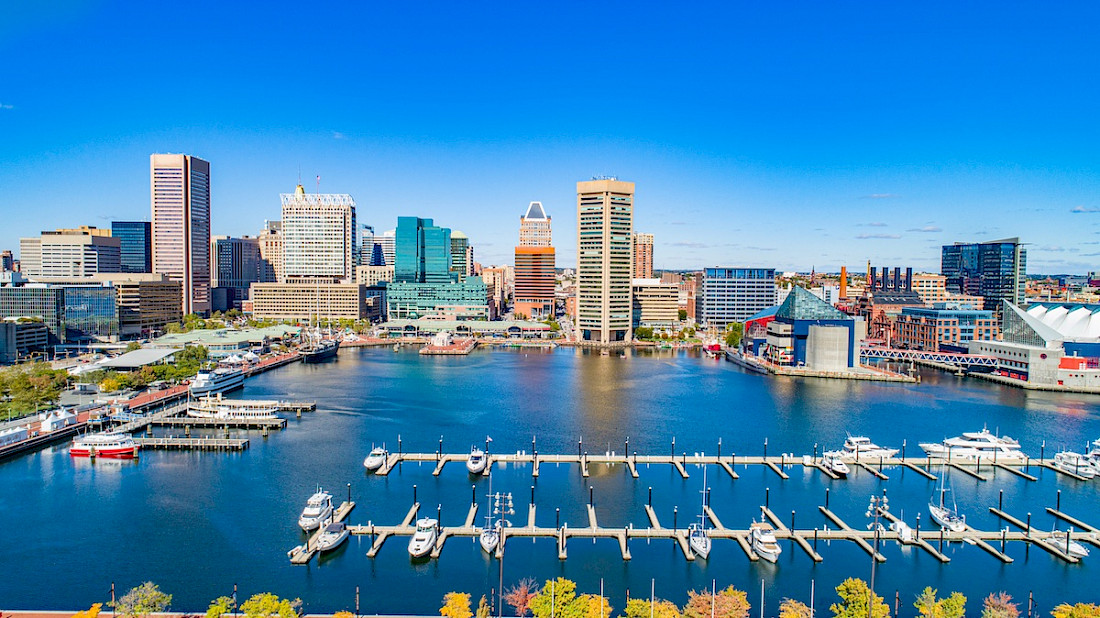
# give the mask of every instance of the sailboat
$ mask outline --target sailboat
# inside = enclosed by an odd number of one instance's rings
[[[340,340],[333,338],[324,338],[320,330],[320,304],[318,287],[316,294],[318,327],[311,332],[307,328],[302,331],[303,345],[299,349],[299,353],[304,363],[316,363],[336,357],[340,346]]]
[[[490,506],[489,515],[486,516],[486,524],[479,536],[479,542],[483,550],[491,555],[500,543],[502,528],[509,523],[504,517],[515,513],[511,493],[504,494],[498,493],[494,495],[491,488],[492,476],[490,474],[490,489],[487,496]],[[494,515],[499,516],[494,523]]]
[[[946,485],[946,478],[945,473],[941,472],[941,485],[939,491],[939,500],[937,504],[934,498],[930,500],[929,507],[930,514],[933,520],[949,531],[954,532],[961,532],[966,529],[965,516],[959,514],[957,504],[952,493],[952,502],[949,508],[945,502],[945,493],[950,490]]]
[[[711,549],[711,541],[707,529],[707,516],[706,512],[707,504],[707,484],[706,479],[707,467],[704,463],[703,468],[703,487],[701,491],[701,510],[699,516],[700,522],[689,524],[689,545],[692,551],[703,559],[707,558]]]

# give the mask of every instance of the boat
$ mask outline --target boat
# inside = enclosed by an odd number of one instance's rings
[[[216,396],[208,395],[190,403],[187,412],[187,417],[224,420],[232,420],[236,419],[249,420],[275,419],[280,408],[279,402],[271,400],[225,400],[220,392]]]
[[[137,456],[139,447],[129,434],[121,432],[104,432],[100,433],[93,433],[75,437],[70,447],[70,456],[77,457],[93,457],[131,459]]]
[[[331,519],[333,513],[332,498],[332,494],[319,490],[308,499],[307,504],[300,516],[298,523],[302,530],[307,532],[317,529],[325,522]]]
[[[379,469],[384,465],[388,456],[388,452],[383,445],[382,447],[374,447],[364,460],[363,464],[366,469],[372,471]]]
[[[1071,539],[1072,528],[1067,532],[1060,531],[1055,528],[1046,539],[1048,543],[1067,555],[1076,558],[1081,558],[1088,557],[1090,552],[1085,546]]]
[[[701,510],[699,516],[699,523],[693,523],[689,525],[688,537],[689,545],[691,551],[705,560],[708,556],[712,545],[706,525],[707,523],[707,516],[706,512],[707,504],[706,466],[704,464],[703,485],[701,492],[702,497]]]
[[[429,554],[434,547],[438,533],[438,524],[437,520],[430,518],[422,518],[417,520],[416,525],[416,529],[408,545],[408,550],[411,556],[415,558],[422,557]]]
[[[849,434],[844,443],[843,450],[839,453],[841,458],[850,460],[871,459],[886,459],[894,457],[899,451],[899,449],[881,447],[875,444],[868,438],[864,436],[853,436]]]
[[[771,563],[775,563],[782,551],[774,535],[774,527],[765,521],[758,522],[754,521],[750,526],[749,537],[750,543],[753,550],[758,556]]]
[[[941,473],[941,486],[939,490],[939,497],[938,504],[933,498],[929,503],[929,510],[932,519],[943,528],[951,532],[961,532],[966,530],[965,516],[959,514],[957,504],[953,498],[950,507],[945,503],[945,497],[949,489],[946,485],[946,476]]]
[[[245,375],[240,369],[217,368],[212,370],[200,370],[190,383],[189,389],[192,396],[197,396],[213,394],[218,394],[243,387]]]
[[[850,471],[849,467],[842,460],[840,453],[833,451],[823,453],[822,466],[833,474],[842,479],[846,478]]]
[[[346,526],[343,522],[330,522],[325,525],[316,539],[316,549],[320,552],[324,552],[332,550],[338,547],[348,539],[349,532]]]
[[[1088,456],[1078,453],[1070,451],[1063,451],[1056,454],[1053,460],[1053,466],[1065,472],[1071,473],[1086,479],[1091,479],[1097,477],[1097,470]]]
[[[710,339],[703,344],[703,350],[707,357],[712,358],[720,358],[723,354],[721,345],[716,339]]]
[[[337,355],[340,345],[340,341],[335,339],[315,339],[305,346],[299,348],[299,353],[304,363],[316,363],[337,357]]]
[[[466,467],[470,474],[479,474],[483,473],[487,465],[488,457],[486,453],[480,447],[473,446],[466,462]]]
[[[493,493],[491,488],[492,476],[490,474],[490,488],[487,497],[491,506],[490,513],[486,518],[486,524],[479,535],[479,543],[485,552],[492,554],[499,544],[503,527],[510,524],[505,516],[515,514],[511,493]],[[494,515],[498,517],[494,523]]]
[[[947,439],[940,443],[921,443],[920,446],[931,459],[957,460],[1022,461],[1027,457],[1021,452],[1019,442],[1007,436],[996,436],[985,428],[978,432],[967,432],[957,437]]]

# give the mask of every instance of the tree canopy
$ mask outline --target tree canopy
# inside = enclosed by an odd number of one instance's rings
[[[118,615],[131,618],[144,618],[151,614],[164,611],[170,606],[172,595],[162,592],[157,585],[152,582],[144,582],[143,584],[130,590],[116,601],[108,604],[114,611]]]

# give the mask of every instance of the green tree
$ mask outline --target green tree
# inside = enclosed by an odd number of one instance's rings
[[[1012,597],[1008,594],[1004,592],[992,593],[984,600],[981,618],[1019,618],[1020,612],[1017,605],[1012,602]]]
[[[0,409],[6,414],[14,417],[31,413],[40,408],[49,408],[59,399],[61,391],[68,385],[69,377],[66,370],[53,370],[48,363],[37,362],[19,365],[0,370]]]
[[[937,598],[937,590],[927,586],[917,597],[914,606],[918,611],[919,615],[925,618],[963,618],[965,611],[966,597],[957,592],[953,592],[949,597],[942,599]]]
[[[298,618],[301,605],[301,599],[288,600],[271,593],[257,593],[241,604],[240,608],[246,618]]]
[[[670,601],[658,599],[653,600],[652,607],[649,599],[639,599],[635,598],[628,601],[624,610],[623,618],[650,618],[652,608],[652,616],[655,618],[681,618],[682,615],[678,607]]]
[[[747,593],[730,586],[714,595],[708,590],[688,592],[688,600],[683,609],[683,618],[709,618],[712,614],[712,603],[713,605],[713,617],[718,618],[747,618],[751,606],[747,600]]]
[[[131,352],[142,348],[142,344],[137,341],[133,341],[128,344],[126,348],[126,352]]]
[[[232,613],[236,610],[236,604],[233,598],[226,596],[221,596],[211,602],[206,612],[206,618],[220,618],[225,615]]]
[[[153,613],[164,611],[170,606],[172,595],[162,592],[157,585],[152,582],[146,582],[132,589],[115,601],[107,604],[114,610],[115,614],[131,618],[144,618]]]
[[[556,617],[564,617],[565,608],[576,598],[576,583],[562,577],[555,580],[547,580],[541,590],[531,598],[529,606],[534,618],[550,618],[552,614]]]
[[[1092,603],[1078,603],[1071,605],[1067,603],[1063,603],[1054,608],[1051,613],[1054,618],[1095,618],[1100,617],[1100,605]]]
[[[478,608],[476,612],[476,618],[489,618],[491,612],[491,608],[485,596],[482,595],[479,602]]]
[[[725,342],[727,347],[736,348],[740,343],[743,337],[744,325],[738,322],[732,322],[727,327],[725,335]]]
[[[678,312],[678,319],[679,321],[683,321],[687,319],[687,310],[683,309],[679,309]]]
[[[450,592],[444,596],[443,605],[440,609],[440,615],[447,618],[472,618],[470,595],[469,593]]]
[[[639,326],[634,331],[634,338],[642,340],[651,340],[653,337],[653,329],[650,327],[643,327]]]
[[[810,607],[799,601],[790,598],[786,598],[781,602],[780,609],[779,618],[813,618],[813,613]]]
[[[874,594],[870,613],[868,605],[870,589],[863,580],[856,578],[848,578],[836,587],[836,591],[841,601],[830,606],[835,618],[886,618],[890,615],[889,607],[883,602],[882,597]]]

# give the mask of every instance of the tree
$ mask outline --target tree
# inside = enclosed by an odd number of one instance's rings
[[[1079,603],[1072,605],[1064,603],[1057,606],[1051,613],[1054,618],[1095,618],[1100,615],[1100,605],[1092,603]]]
[[[937,599],[937,590],[927,586],[918,596],[914,605],[920,616],[927,618],[963,618],[965,611],[966,597],[957,592],[953,592],[949,597],[942,599]]]
[[[101,603],[95,603],[87,610],[80,611],[74,614],[72,618],[97,618],[100,612],[102,605]]]
[[[730,586],[713,596],[709,590],[688,592],[688,600],[683,609],[683,618],[709,618],[712,614],[712,598],[713,600],[713,617],[718,618],[747,618],[751,606],[747,600],[747,593]]]
[[[515,609],[515,616],[522,617],[526,615],[532,599],[536,595],[535,582],[532,578],[526,578],[521,580],[504,593],[504,600]]]
[[[642,340],[648,340],[652,339],[653,335],[653,329],[649,327],[640,327],[635,328],[634,334],[634,338]]]
[[[126,352],[131,352],[142,348],[142,344],[137,341],[133,341],[128,344],[126,348]]]
[[[488,618],[491,614],[491,608],[485,596],[483,594],[480,599],[478,608],[476,614],[476,618]]]
[[[150,614],[163,611],[168,608],[171,602],[172,596],[161,591],[157,585],[152,582],[146,582],[132,589],[116,601],[108,604],[116,614],[133,618],[144,618]]]
[[[555,580],[547,580],[541,590],[531,598],[529,605],[530,610],[535,618],[550,618],[552,614],[555,618],[564,616],[565,609],[576,597],[576,583],[562,577]]]
[[[339,611],[334,613],[332,618],[356,618],[352,612],[345,610]]]
[[[211,602],[206,612],[206,618],[220,618],[225,615],[233,613],[236,609],[236,603],[233,598],[226,596],[221,596]]]
[[[566,609],[566,616],[575,616],[579,618],[611,618],[613,609],[606,597],[592,594],[585,594],[577,597]]]
[[[652,602],[652,607],[649,599],[641,599],[635,598],[628,601],[624,611],[624,618],[650,618],[652,609],[652,615],[655,618],[681,618],[682,615],[677,606],[671,601],[656,599]]]
[[[887,618],[890,613],[889,607],[884,603],[882,597],[874,594],[870,612],[868,610],[869,588],[863,580],[856,578],[847,578],[835,590],[842,601],[829,606],[835,618],[868,618],[870,613],[870,618]]]
[[[241,604],[240,608],[246,618],[298,618],[301,605],[301,599],[288,600],[271,593],[257,593]]]
[[[1008,594],[1004,592],[992,593],[984,600],[981,618],[1018,618],[1020,613],[1017,605],[1012,602],[1012,597]]]
[[[727,326],[727,330],[725,336],[725,340],[727,347],[736,348],[740,343],[743,337],[744,325],[738,322],[732,322]]]
[[[683,309],[679,309],[678,312],[678,319],[679,321],[683,321],[687,319],[687,310]]]
[[[813,613],[810,607],[799,601],[790,598],[786,598],[781,602],[780,609],[779,618],[813,618]]]
[[[450,592],[444,596],[443,602],[444,604],[440,611],[441,616],[448,618],[472,618],[473,614],[471,608],[470,594],[466,593]]]

